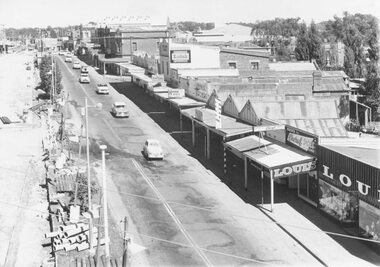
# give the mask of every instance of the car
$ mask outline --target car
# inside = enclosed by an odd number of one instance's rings
[[[148,159],[160,159],[162,160],[164,158],[164,154],[161,146],[158,140],[154,139],[147,139],[143,147],[143,152],[144,156]]]
[[[99,94],[109,94],[109,92],[108,85],[106,84],[99,84],[98,83],[96,92]]]
[[[28,65],[26,68],[26,70],[31,70],[31,66]]]
[[[89,72],[87,66],[82,66],[81,69],[81,73],[88,73]]]
[[[78,62],[74,62],[73,65],[73,69],[80,69],[81,67],[80,63]]]
[[[81,74],[79,80],[80,83],[90,83],[90,78],[88,74],[82,73]]]
[[[72,58],[68,56],[68,57],[65,58],[65,62],[71,63],[72,62]]]
[[[123,102],[115,102],[112,106],[111,113],[116,117],[129,117],[129,110],[127,108],[126,104]]]

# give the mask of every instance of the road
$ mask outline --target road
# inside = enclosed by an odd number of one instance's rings
[[[88,97],[89,109],[89,121],[91,161],[96,173],[99,173],[100,152],[98,145],[102,143],[108,145],[106,165],[109,189],[109,209],[116,225],[127,215],[129,222],[128,230],[135,243],[147,248],[132,260],[136,265],[165,266],[189,265],[193,266],[280,265],[296,265],[309,266],[322,265],[319,261],[284,232],[258,209],[245,203],[222,183],[217,177],[206,169],[150,118],[128,99],[110,87],[110,95],[97,95],[95,91],[97,82],[103,82],[103,77],[90,68],[91,83],[82,85],[78,82],[79,70],[72,70],[72,63],[65,63],[60,56],[56,57],[62,73],[64,89],[69,93],[70,102],[79,114],[79,108],[84,106],[84,98]],[[147,161],[141,153],[144,141],[151,137],[159,139],[166,155],[164,161]],[[116,119],[110,114],[111,104],[117,100],[126,102],[130,110],[130,118]],[[98,103],[102,104],[101,111],[94,107]],[[132,83],[122,90],[134,87]]]

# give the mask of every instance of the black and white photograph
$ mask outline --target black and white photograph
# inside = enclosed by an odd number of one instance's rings
[[[236,266],[355,267],[380,266],[380,0],[234,0],[148,0],[142,1],[120,0],[0,0],[0,267],[232,267]]]

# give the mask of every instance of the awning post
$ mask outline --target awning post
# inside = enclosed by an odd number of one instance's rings
[[[227,172],[227,162],[226,149],[225,145],[226,139],[224,135],[223,140],[223,160],[224,174],[228,173]]]
[[[194,121],[192,118],[192,144],[194,148],[195,146],[195,128]]]
[[[248,162],[247,157],[244,157],[244,180],[245,178],[244,183],[245,190],[247,190],[247,178],[248,172],[247,174],[248,168]]]
[[[182,126],[183,122],[182,119],[182,115],[181,110],[179,110],[180,112],[180,131],[182,135],[183,133],[183,124]]]
[[[264,206],[263,195],[263,185],[264,173],[262,169],[261,170],[261,194],[262,206]]]
[[[271,212],[273,212],[274,195],[274,185],[273,174],[273,170],[270,170],[270,183],[271,199]]]
[[[210,159],[210,131],[207,127],[206,132],[206,159]]]

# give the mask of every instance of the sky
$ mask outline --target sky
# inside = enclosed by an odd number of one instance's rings
[[[258,20],[267,20],[277,18],[299,17],[307,23],[313,20],[317,22],[332,19],[334,15],[341,17],[344,11],[351,13],[371,14],[380,19],[380,0],[374,0],[139,0],[53,0],[0,0],[0,26],[17,28],[30,27],[63,26],[85,24],[91,21],[99,22],[108,16],[132,16],[141,15],[148,16],[169,17],[170,22],[183,21],[187,20],[201,22],[214,22],[218,25],[227,22],[254,22]]]

